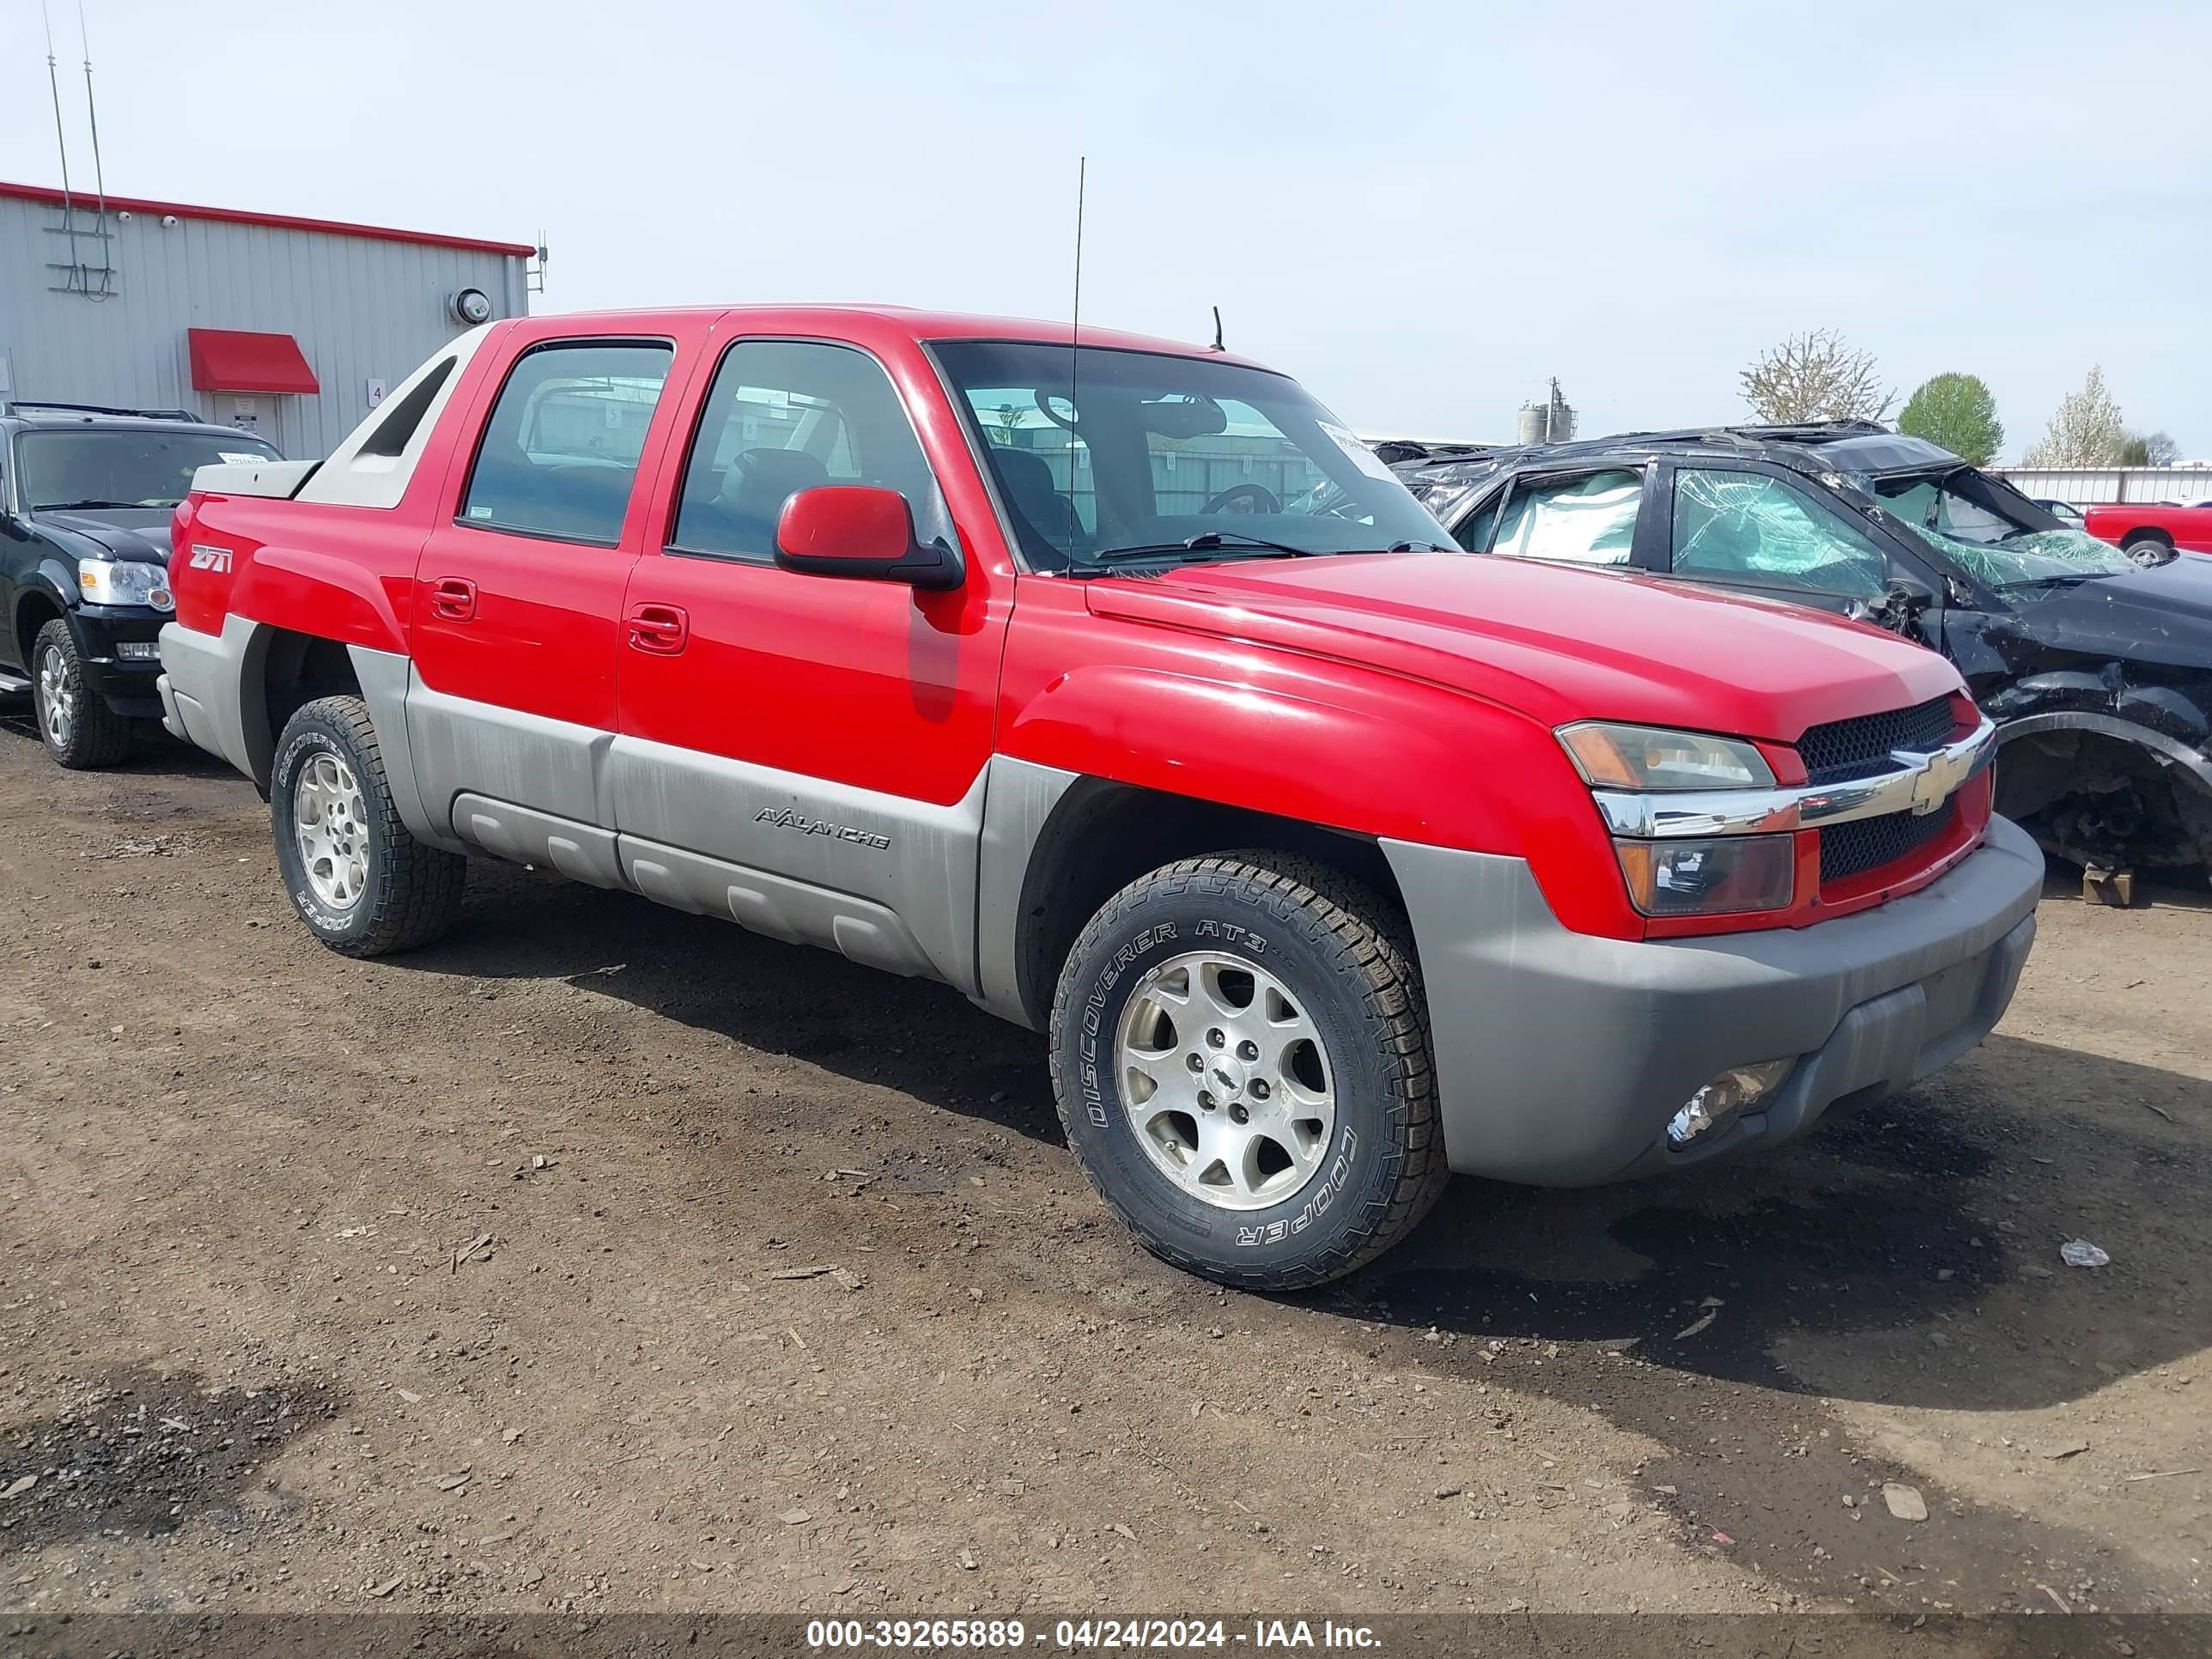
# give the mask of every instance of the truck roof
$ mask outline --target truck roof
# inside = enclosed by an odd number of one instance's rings
[[[1268,367],[1236,354],[1188,342],[1060,321],[942,311],[887,303],[860,302],[792,302],[787,303],[620,309],[536,317],[528,320],[534,325],[550,324],[564,333],[575,326],[642,326],[667,315],[726,315],[739,322],[777,331],[803,331],[810,318],[829,315],[866,318],[921,341],[975,340],[1066,345],[1073,342],[1089,348],[1140,351],[1188,357],[1213,358],[1259,369]]]

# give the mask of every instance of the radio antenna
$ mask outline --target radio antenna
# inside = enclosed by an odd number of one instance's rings
[[[1087,164],[1087,156],[1079,156],[1078,194],[1075,230],[1073,289],[1071,321],[1070,411],[1072,420],[1076,415],[1077,352],[1079,346],[1080,290]],[[1073,439],[1071,435],[1070,450],[1071,473],[1069,488],[1073,489]]]
[[[1222,319],[1219,307],[1216,305],[1212,307],[1214,324],[1214,336],[1211,349],[1217,353],[1224,351]]]
[[[50,12],[46,0],[41,0],[41,13],[48,50],[46,58],[52,97],[55,114],[64,195],[64,229],[69,240],[70,258],[70,282],[74,283],[82,267],[77,253],[73,200],[67,158],[65,132],[58,90],[57,61],[54,54]]]
[[[96,107],[84,0],[79,0],[80,28],[88,103],[88,116],[95,172],[95,180],[100,228],[105,230],[106,208],[103,171],[98,132]]]
[[[96,105],[84,1],[79,0],[80,34],[83,59],[89,133],[95,172],[95,187],[98,207],[95,225],[101,259],[100,292],[95,298],[105,299],[112,293],[113,260],[107,230],[103,167],[98,131]],[[87,289],[89,295],[92,284],[88,272]]]

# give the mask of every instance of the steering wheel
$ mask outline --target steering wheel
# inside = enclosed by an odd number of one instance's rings
[[[1033,393],[1033,402],[1039,412],[1052,423],[1066,430],[1080,435],[1080,410],[1068,394],[1038,388]],[[1065,406],[1066,413],[1063,415],[1056,406]]]
[[[1239,500],[1249,500],[1258,504],[1257,510],[1269,514],[1279,514],[1282,510],[1281,500],[1270,489],[1255,483],[1241,483],[1222,490],[1207,500],[1200,509],[1203,514],[1211,514],[1224,510],[1229,502]]]

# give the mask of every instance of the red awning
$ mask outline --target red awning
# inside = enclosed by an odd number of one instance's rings
[[[319,383],[292,335],[279,333],[193,328],[187,330],[191,386],[197,390],[250,392],[313,393],[319,392]]]

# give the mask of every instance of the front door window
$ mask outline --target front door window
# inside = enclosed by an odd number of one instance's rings
[[[1674,475],[1673,522],[1673,571],[1677,575],[1756,586],[1768,586],[1844,599],[1876,598],[1886,591],[1889,562],[1879,545],[1810,501],[1800,489],[1777,477],[1748,471],[1681,468]]]

